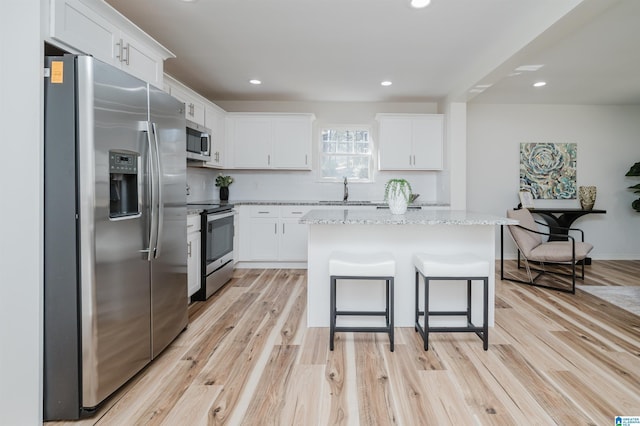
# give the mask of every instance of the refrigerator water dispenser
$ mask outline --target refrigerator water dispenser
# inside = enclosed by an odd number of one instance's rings
[[[117,151],[109,151],[109,170],[110,192],[110,203],[109,218],[121,218],[140,215],[140,205],[138,201],[138,159],[139,155],[136,153]]]

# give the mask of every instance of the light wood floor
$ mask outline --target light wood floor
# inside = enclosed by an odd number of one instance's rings
[[[427,353],[413,328],[396,328],[395,353],[390,353],[386,334],[338,333],[334,352],[328,351],[328,328],[306,329],[306,270],[239,270],[225,288],[206,302],[196,302],[190,306],[190,326],[158,359],[115,394],[94,417],[73,424],[124,425],[204,425],[208,424],[251,425],[384,425],[389,424],[412,425],[611,425],[616,415],[640,415],[640,318],[579,290],[573,295],[500,281],[498,263],[496,285],[496,326],[490,330],[490,349],[484,353],[480,338],[471,334],[433,334]],[[585,285],[640,285],[640,261],[596,261],[587,268]],[[505,269],[513,271],[515,262],[510,261]]]

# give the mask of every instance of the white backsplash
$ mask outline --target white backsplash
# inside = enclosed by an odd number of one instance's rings
[[[319,182],[316,173],[312,171],[270,171],[228,170],[221,173],[233,176],[234,182],[230,187],[230,201],[237,200],[343,200],[343,182]],[[387,180],[393,178],[405,178],[410,182],[414,193],[420,194],[419,202],[440,202],[448,200],[438,200],[438,172],[412,171],[385,172],[376,171],[374,175],[374,183],[349,183],[349,200],[356,201],[360,200],[381,201],[384,197],[384,187]],[[222,171],[218,170],[188,167],[187,172],[187,177],[190,193],[187,198],[188,202],[219,199],[219,188],[215,187],[215,177]]]

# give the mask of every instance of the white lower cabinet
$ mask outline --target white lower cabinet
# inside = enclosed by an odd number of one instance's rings
[[[240,206],[240,248],[239,261],[292,262],[305,262],[307,258],[307,225],[297,223],[299,219],[310,210],[313,206],[281,205],[264,205],[252,206]]]
[[[189,297],[199,290],[201,285],[201,218],[200,214],[196,214],[187,216],[187,253],[188,297]]]

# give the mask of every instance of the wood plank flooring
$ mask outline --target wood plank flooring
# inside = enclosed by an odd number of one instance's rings
[[[396,328],[395,352],[390,353],[387,334],[337,333],[334,352],[328,350],[328,328],[306,329],[306,270],[237,270],[231,283],[207,301],[190,305],[190,325],[157,360],[110,398],[94,417],[76,422],[52,422],[48,425],[335,425],[575,425],[612,425],[616,415],[640,415],[640,318],[578,289],[574,295],[502,281],[498,264],[496,283],[496,326],[490,330],[490,350],[483,352],[481,339],[472,334],[433,334],[427,353],[413,328]],[[640,285],[640,261],[594,261],[586,270],[585,285]],[[515,261],[507,261],[504,270],[515,275]]]

